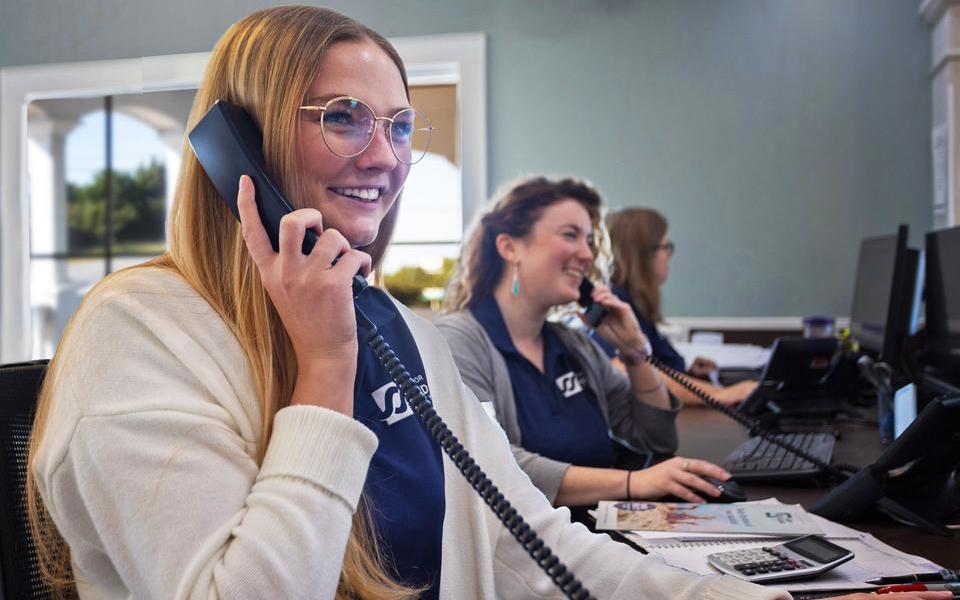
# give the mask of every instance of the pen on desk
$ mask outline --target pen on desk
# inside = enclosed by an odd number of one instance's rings
[[[910,584],[900,584],[881,587],[874,590],[876,594],[882,594],[898,592],[919,591],[950,591],[956,597],[960,596],[960,583],[926,583],[912,583]]]
[[[928,573],[910,574],[899,576],[888,576],[875,578],[866,580],[866,583],[877,585],[902,584],[909,583],[920,583],[955,582],[960,580],[960,571],[956,571],[948,569],[943,569],[937,572]]]

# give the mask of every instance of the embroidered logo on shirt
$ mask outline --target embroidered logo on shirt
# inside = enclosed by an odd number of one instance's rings
[[[565,398],[568,398],[577,394],[583,391],[583,375],[572,371],[556,378],[556,383],[559,389]]]
[[[382,420],[388,425],[392,425],[414,414],[396,385],[391,381],[372,392],[372,396],[380,411],[386,415]],[[429,399],[429,389],[422,375],[418,375],[411,378],[412,382],[417,385],[422,393]]]

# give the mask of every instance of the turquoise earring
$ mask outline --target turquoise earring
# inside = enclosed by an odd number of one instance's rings
[[[519,268],[518,263],[514,265],[514,271],[512,281],[512,294],[514,297],[518,297],[520,292],[519,280],[518,275]]]

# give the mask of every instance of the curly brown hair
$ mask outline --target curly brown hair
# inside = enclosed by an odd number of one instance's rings
[[[552,179],[542,175],[520,179],[507,185],[477,217],[463,246],[460,259],[446,291],[444,310],[450,312],[463,310],[475,299],[491,292],[502,278],[504,263],[496,248],[496,237],[502,233],[519,239],[528,235],[547,207],[563,200],[572,199],[580,203],[588,212],[593,228],[591,247],[597,259],[588,276],[595,278],[603,273],[603,259],[608,254],[605,229],[601,215],[602,199],[598,191],[588,182],[572,177]]]

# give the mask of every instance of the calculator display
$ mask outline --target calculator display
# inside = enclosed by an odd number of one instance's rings
[[[787,548],[806,557],[811,558],[821,563],[828,563],[845,556],[848,552],[840,547],[830,544],[812,537],[807,537],[782,544]]]

